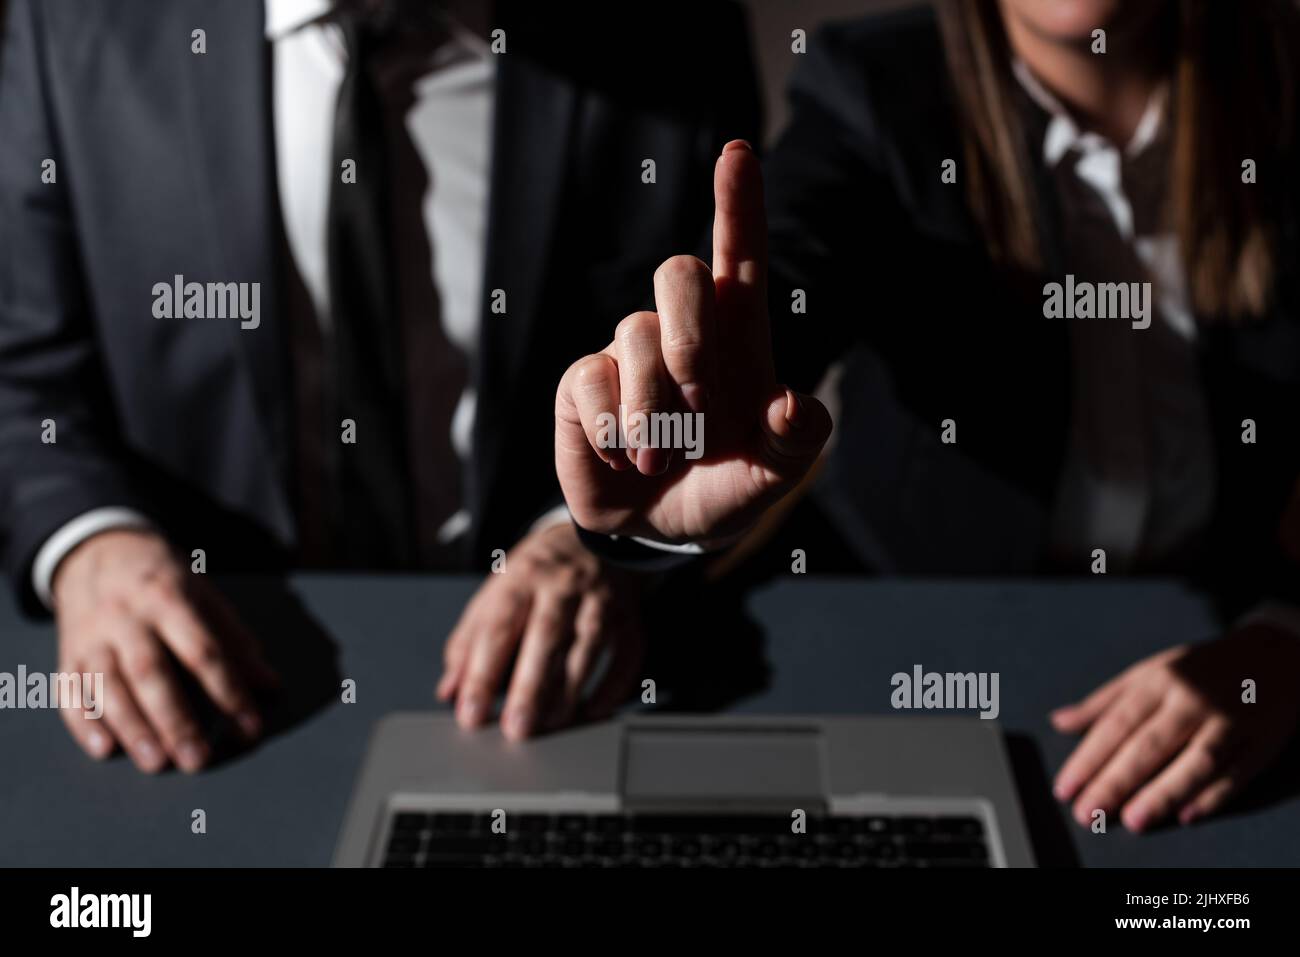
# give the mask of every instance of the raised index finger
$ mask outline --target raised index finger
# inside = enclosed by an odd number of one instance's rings
[[[766,320],[767,231],[761,170],[758,158],[743,140],[735,140],[727,143],[716,164],[714,181],[715,211],[713,234],[713,270],[721,319],[726,322],[738,318],[734,310],[743,310],[747,319]]]

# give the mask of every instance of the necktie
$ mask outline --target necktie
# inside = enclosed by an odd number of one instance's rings
[[[353,567],[399,567],[410,564],[415,553],[405,406],[405,379],[391,240],[388,154],[382,106],[371,63],[385,41],[392,19],[383,5],[343,4],[337,15],[347,52],[347,65],[337,98],[334,122],[333,175],[327,222],[331,329],[330,378],[339,431],[336,441],[326,440],[332,454],[331,524],[335,559]],[[344,422],[350,419],[355,426],[350,437]]]

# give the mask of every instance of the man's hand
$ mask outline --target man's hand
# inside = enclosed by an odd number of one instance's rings
[[[186,574],[160,536],[136,530],[112,530],[95,535],[74,549],[59,565],[52,585],[59,644],[60,672],[104,674],[103,714],[100,720],[87,719],[79,709],[59,709],[73,738],[91,757],[104,758],[119,744],[142,772],[157,773],[171,763],[188,772],[198,771],[210,758],[210,749],[185,700],[170,658],[192,673],[217,708],[231,718],[246,737],[255,737],[263,727],[250,688],[274,686],[276,679],[254,640],[222,598],[202,578]]]
[[[1138,832],[1173,816],[1184,825],[1216,811],[1280,753],[1300,721],[1300,699],[1294,692],[1300,676],[1300,638],[1255,624],[1214,642],[1173,648],[1139,662],[1074,705],[1055,710],[1050,717],[1058,732],[1087,734],[1058,773],[1054,790],[1059,799],[1073,802],[1073,815],[1080,825],[1089,826],[1098,808],[1108,815],[1122,809],[1122,823]],[[1243,680],[1256,681],[1258,702],[1243,702]]]
[[[475,727],[490,719],[494,696],[515,661],[501,720],[504,733],[515,740],[570,722],[581,706],[587,717],[601,717],[611,712],[635,687],[644,649],[638,611],[642,577],[605,566],[581,544],[570,522],[532,532],[506,556],[505,571],[489,576],[468,605],[445,647],[444,673],[436,691],[440,701],[455,699],[458,722],[464,727]],[[606,650],[610,651],[608,667],[584,704],[583,691]]]
[[[653,277],[657,312],[637,312],[620,322],[613,343],[573,364],[561,380],[556,401],[556,468],[569,508],[579,525],[594,532],[630,534],[672,543],[722,541],[746,530],[767,507],[791,490],[815,462],[831,431],[830,415],[817,399],[798,395],[776,382],[769,329],[766,284],[766,229],[760,166],[747,144],[736,140],[726,146],[715,169],[715,211],[712,270],[694,257],[678,256],[664,262]],[[702,413],[705,442],[702,457],[692,460],[665,448],[607,448],[609,415],[618,419],[620,403],[627,415],[681,412]]]

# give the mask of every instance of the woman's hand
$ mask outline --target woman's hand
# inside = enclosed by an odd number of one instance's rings
[[[1172,816],[1185,825],[1218,810],[1253,777],[1277,757],[1300,722],[1300,638],[1264,624],[1255,623],[1210,643],[1172,648],[1137,663],[1078,703],[1051,712],[1051,722],[1060,733],[1087,733],[1058,773],[1054,791],[1059,800],[1073,802],[1073,815],[1080,825],[1089,826],[1098,808],[1109,816],[1121,808],[1123,825],[1137,833]],[[1253,683],[1253,695],[1243,685],[1248,679]]]

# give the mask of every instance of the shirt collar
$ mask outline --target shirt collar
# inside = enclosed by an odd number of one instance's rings
[[[273,43],[309,25],[328,18],[338,4],[338,0],[265,0],[264,37]],[[463,52],[472,53],[483,59],[490,53],[489,44],[462,24],[459,18],[453,12],[447,15],[446,24],[450,40]],[[444,46],[442,53],[445,59],[448,55]]]
[[[265,0],[265,18],[264,33],[267,40],[274,42],[303,27],[328,15],[335,6],[335,0]]]
[[[1023,60],[1016,58],[1012,65],[1014,75],[1027,94],[1047,113],[1049,118],[1043,141],[1043,158],[1048,168],[1055,167],[1066,154],[1076,147],[1088,150],[1112,144],[1099,134],[1081,130],[1064,106],[1033,74]],[[1125,156],[1134,157],[1146,150],[1155,140],[1160,127],[1167,87],[1162,83],[1152,94],[1133,134],[1123,151]]]

